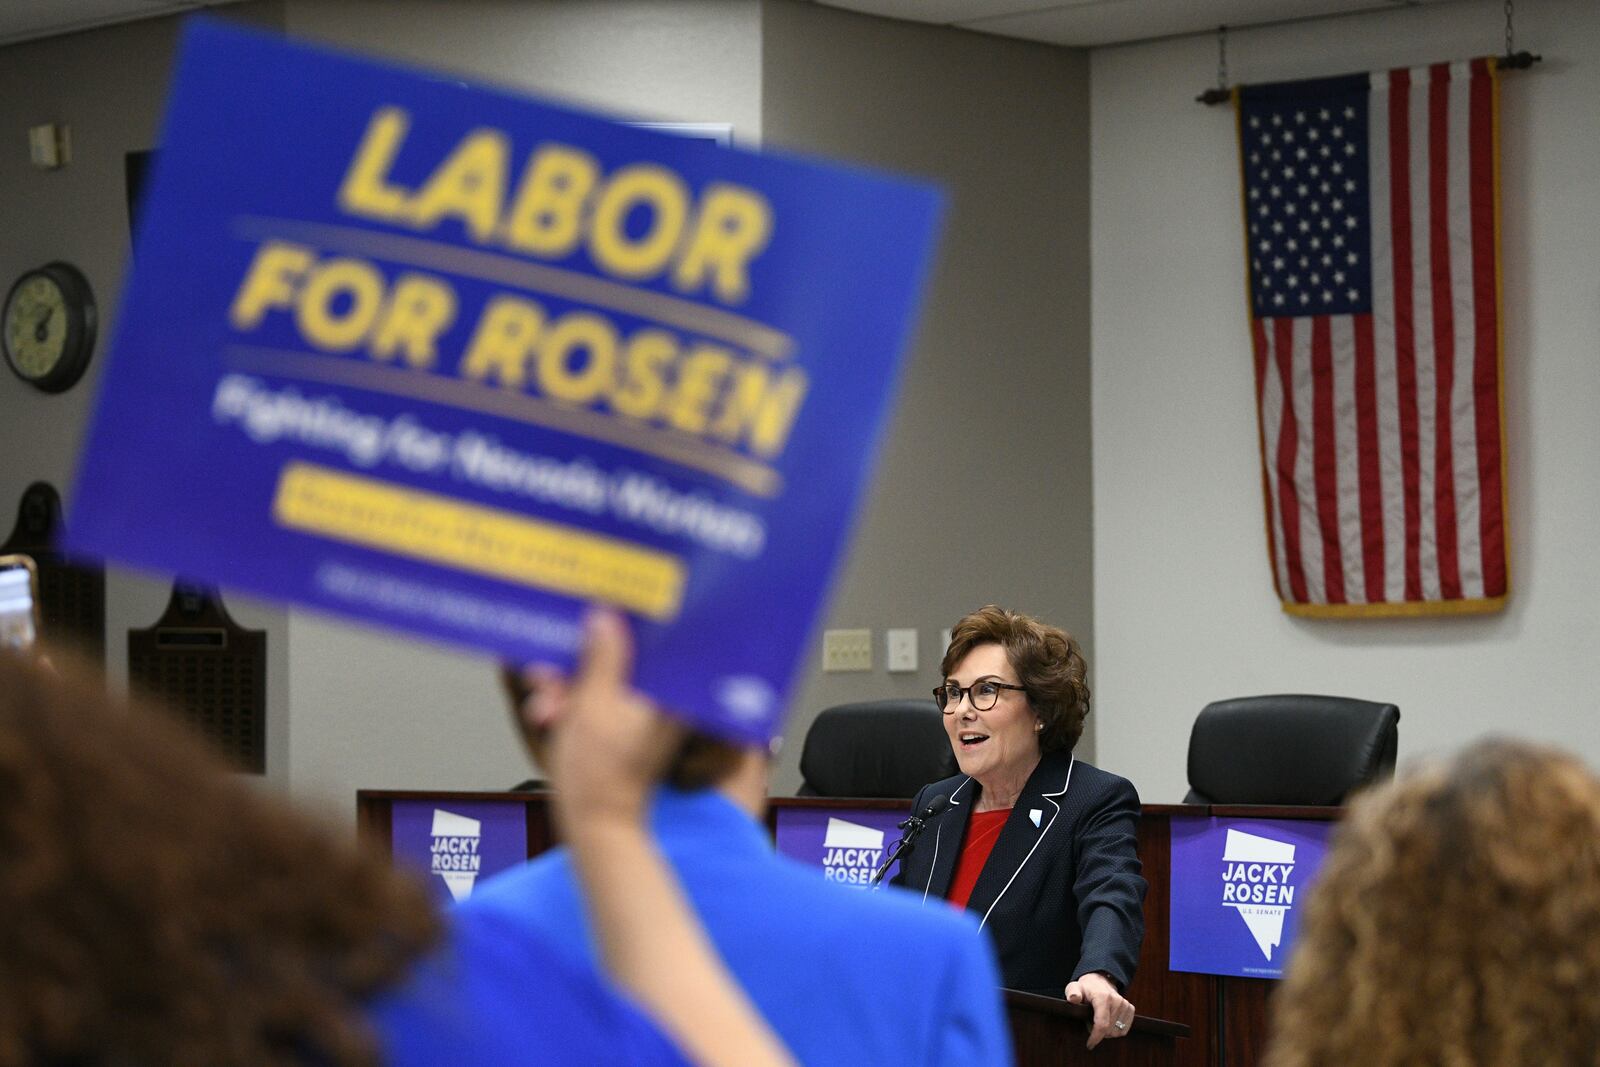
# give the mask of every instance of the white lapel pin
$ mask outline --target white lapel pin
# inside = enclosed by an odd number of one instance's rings
[[[1030,809],[1029,817],[1031,821],[1036,828],[1040,827],[1042,816],[1042,809]]]

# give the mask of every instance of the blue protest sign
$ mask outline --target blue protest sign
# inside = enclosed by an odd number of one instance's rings
[[[446,904],[466,899],[482,880],[527,860],[526,805],[516,801],[457,801],[445,802],[394,800],[391,809],[391,846],[396,863],[425,873],[437,900]]]
[[[725,737],[761,744],[774,733],[877,448],[933,240],[940,198],[923,186],[821,163],[762,156],[621,125],[505,93],[200,20],[187,26],[132,266],[76,485],[74,550],[212,582],[520,660],[571,664],[585,601],[621,607],[636,623],[639,685],[668,708]]]
[[[824,809],[778,808],[775,812],[776,827],[775,840],[777,850],[782,854],[820,868],[828,880],[858,888],[866,886],[901,836],[897,824],[905,819],[908,813],[904,811],[873,809]]]
[[[1171,887],[1169,969],[1240,977],[1281,978],[1298,929],[1307,889],[1320,869],[1334,824],[1315,820],[1281,820],[1175,816],[1171,821]]]

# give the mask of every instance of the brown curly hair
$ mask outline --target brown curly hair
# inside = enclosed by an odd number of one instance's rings
[[[1030,616],[989,604],[963,617],[952,630],[951,640],[941,663],[941,672],[946,679],[971,650],[984,644],[998,644],[1004,649],[1033,711],[1043,724],[1039,737],[1041,753],[1072,750],[1080,739],[1090,707],[1090,692],[1087,682],[1087,666],[1077,641],[1067,632]]]
[[[1270,1067],[1385,1067],[1428,1063],[1468,1067],[1600,1064],[1600,782],[1575,759],[1558,751],[1505,740],[1478,742],[1452,761],[1419,770],[1354,802],[1310,896],[1299,944],[1274,1003],[1274,1029],[1266,1061]]]
[[[376,1064],[377,1043],[358,1010],[366,998],[396,982],[439,935],[439,920],[422,887],[328,829],[313,824],[232,777],[203,745],[166,713],[113,700],[86,671],[59,673],[8,653],[0,655],[0,1067],[32,1067],[41,1063],[170,1065],[178,1067]]]

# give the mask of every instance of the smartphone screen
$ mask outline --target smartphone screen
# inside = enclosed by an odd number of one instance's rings
[[[17,555],[0,556],[0,649],[27,649],[34,644],[38,636],[37,577],[34,561],[29,557]]]

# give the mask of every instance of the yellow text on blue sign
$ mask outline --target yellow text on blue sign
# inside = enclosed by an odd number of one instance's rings
[[[288,464],[280,474],[273,506],[274,519],[280,526],[554,592],[610,603],[656,620],[671,620],[680,610],[687,573],[682,558],[586,531],[302,462]]]
[[[514,183],[509,136],[483,127],[465,134],[414,189],[401,185],[390,175],[411,125],[406,111],[386,106],[374,113],[334,196],[343,214],[426,234],[449,220],[483,249],[353,227],[301,224],[296,239],[270,235],[261,241],[229,308],[229,324],[241,334],[257,330],[273,316],[287,316],[307,348],[326,354],[355,354],[417,372],[441,374],[579,407],[646,427],[669,430],[769,462],[782,454],[808,390],[807,372],[791,358],[793,344],[779,332],[725,309],[750,296],[750,262],[766,248],[774,228],[772,208],[758,190],[714,181],[692,195],[687,181],[663,164],[642,160],[606,171],[583,149],[549,141],[534,147]],[[499,283],[479,307],[464,310],[454,277],[472,277]],[[460,352],[445,353],[441,340],[466,312],[473,323]],[[582,248],[602,276],[564,269],[555,263]],[[678,296],[640,289],[639,283],[664,277]],[[618,311],[648,324],[625,329],[614,316]],[[554,294],[564,305],[557,312],[540,293]],[[637,233],[624,223],[631,218],[649,220]]]

